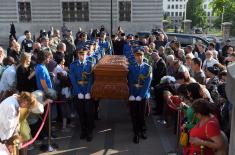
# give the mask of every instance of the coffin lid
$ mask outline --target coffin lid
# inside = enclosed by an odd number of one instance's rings
[[[125,56],[115,55],[105,55],[99,62],[95,67],[94,71],[102,70],[106,70],[111,71],[109,70],[116,71],[128,71],[128,62]]]

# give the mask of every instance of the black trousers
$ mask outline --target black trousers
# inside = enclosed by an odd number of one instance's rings
[[[146,105],[146,101],[145,99],[141,101],[129,101],[130,109],[131,118],[133,127],[133,130],[134,134],[139,134],[145,132],[146,132],[146,125],[145,120],[146,116],[145,118],[147,103]]]
[[[88,134],[92,134],[92,133],[94,126],[94,105],[91,99],[87,100],[88,99],[80,99],[76,98],[76,103],[75,103],[79,116],[80,121],[81,129],[82,132]]]

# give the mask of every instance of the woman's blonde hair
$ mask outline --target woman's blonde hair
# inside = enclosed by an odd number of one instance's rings
[[[31,54],[24,52],[21,54],[20,62],[21,64],[25,64],[26,60],[27,60],[31,58]]]
[[[34,107],[37,103],[37,101],[34,95],[28,92],[21,92],[19,98],[20,101],[26,101],[28,103],[29,107],[29,108]]]

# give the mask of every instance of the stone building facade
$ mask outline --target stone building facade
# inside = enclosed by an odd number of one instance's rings
[[[79,26],[83,30],[87,31],[92,28],[99,27],[103,24],[109,33],[110,32],[111,26],[111,0],[0,0],[0,45],[4,42],[3,38],[7,38],[9,35],[10,27],[10,23],[13,22],[16,28],[17,36],[21,35],[26,29],[30,31],[34,34],[38,32],[43,28],[49,30],[50,26],[60,29],[64,21],[68,27],[75,32],[77,31]],[[113,24],[113,31],[114,33],[119,25],[123,27],[125,31],[129,32],[134,33],[138,31],[149,31],[153,28],[157,26],[161,26],[161,23],[163,15],[163,4],[162,0],[112,0],[112,8],[113,14],[112,18]]]

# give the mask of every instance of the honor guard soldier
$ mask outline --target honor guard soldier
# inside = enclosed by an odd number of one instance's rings
[[[139,41],[135,40],[130,40],[130,42],[125,44],[124,47],[124,54],[128,60],[129,64],[133,64],[136,63],[135,57],[134,56],[133,49],[137,48],[139,45]]]
[[[129,96],[129,99],[130,111],[132,122],[134,134],[133,141],[135,143],[139,143],[139,137],[143,139],[147,138],[146,134],[146,130],[145,117],[147,105],[147,101],[150,96],[150,87],[152,76],[152,67],[143,61],[144,57],[144,55],[143,48],[134,48],[134,55],[136,62],[135,64],[131,64],[129,67],[128,81],[130,98]]]
[[[89,45],[90,54],[91,55],[87,57],[88,62],[89,61],[93,61],[92,62],[95,66],[98,62],[101,56],[100,52],[98,51],[100,50],[96,50],[96,46],[99,46],[96,43],[96,41],[89,41],[91,40],[87,41],[87,45]],[[94,118],[95,120],[99,120],[99,115],[98,117],[99,111],[99,100],[93,100],[94,105],[95,107],[95,111]]]
[[[105,32],[101,32],[100,35],[99,45],[102,51],[103,49],[104,51],[104,52],[102,56],[107,55],[105,54],[109,55],[112,55],[112,51],[111,47],[110,42],[106,40],[106,33]]]
[[[96,42],[94,41],[89,40],[86,42],[86,46],[88,49],[87,60],[90,61],[95,65],[97,62],[98,64],[98,57],[96,52],[95,54],[95,48]]]
[[[79,40],[75,43],[77,47],[77,48],[81,48],[85,46],[86,45],[87,37],[87,33],[86,32],[82,32],[79,36]]]
[[[85,137],[87,141],[91,141],[93,137],[92,133],[94,126],[94,106],[92,102],[90,93],[93,82],[93,72],[92,74],[93,63],[89,61],[86,59],[87,55],[87,49],[85,48],[80,48],[82,49],[77,49],[76,51],[78,55],[78,59],[71,63],[70,68],[70,78],[72,83],[73,89],[73,94],[75,95],[75,99],[80,121],[81,129],[80,139],[85,139]]]

